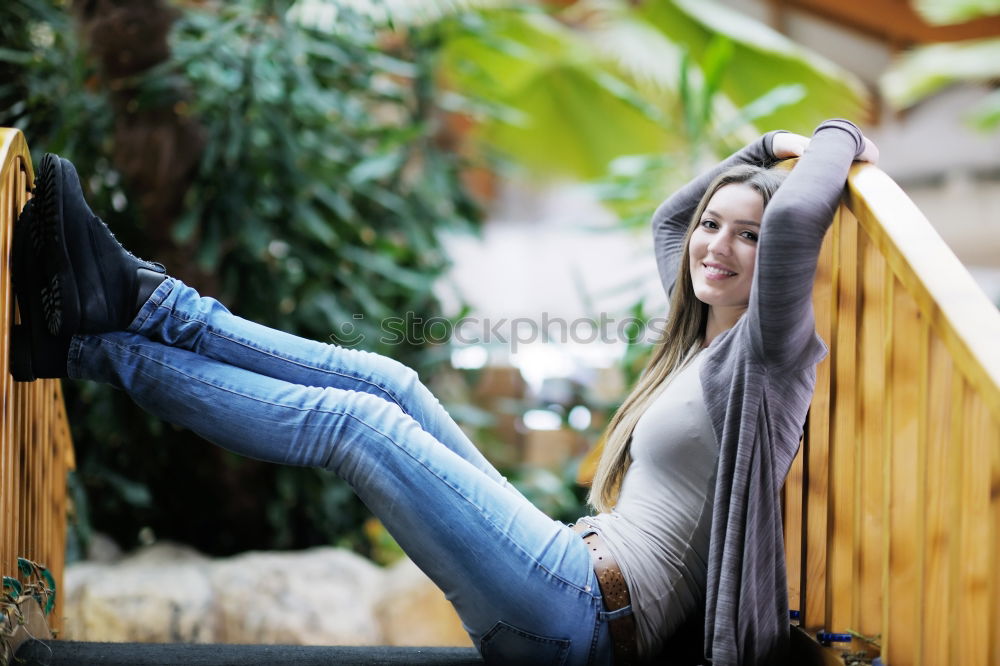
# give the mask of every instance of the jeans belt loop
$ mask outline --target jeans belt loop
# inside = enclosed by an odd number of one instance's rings
[[[573,530],[581,535],[589,551],[606,611],[613,612],[630,606],[631,600],[626,582],[619,566],[599,534],[587,525],[579,521],[573,526]],[[614,662],[616,666],[628,666],[637,663],[637,639],[634,613],[610,619],[609,628],[613,644]]]

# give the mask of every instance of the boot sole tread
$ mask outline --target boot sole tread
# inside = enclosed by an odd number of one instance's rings
[[[40,281],[41,305],[49,333],[55,337],[74,333],[79,328],[80,320],[76,285],[68,252],[63,221],[63,169],[59,158],[52,154],[46,154],[41,161],[35,186],[36,192],[40,199],[38,218],[31,228],[31,234],[36,254],[41,259],[43,272]]]

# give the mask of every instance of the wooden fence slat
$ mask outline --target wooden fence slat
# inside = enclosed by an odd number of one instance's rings
[[[915,499],[911,515],[915,522],[910,525],[916,549],[916,561],[913,573],[916,602],[914,613],[916,620],[914,627],[916,634],[911,640],[916,655],[915,663],[922,664],[924,660],[922,655],[923,643],[919,638],[925,632],[924,617],[921,611],[926,602],[922,576],[926,552],[923,546],[926,528],[926,501],[927,493],[924,481],[926,477],[928,424],[926,404],[929,392],[929,362],[931,334],[929,324],[914,307],[919,327],[914,333],[916,353],[918,362],[916,368],[916,401],[913,407],[916,413],[917,425],[917,437],[915,449],[912,453],[916,459],[916,475],[913,481]]]
[[[786,527],[784,536],[789,605],[790,610],[798,611],[802,608],[800,592],[802,565],[803,536],[802,532],[803,480],[803,470],[804,446],[800,446],[799,450],[792,462],[783,492],[784,496],[783,520]]]
[[[988,663],[994,666],[1000,666],[1000,567],[996,566],[1000,559],[1000,447],[993,443],[991,447],[990,464],[990,529],[992,542],[990,560],[994,565],[990,570],[990,581],[989,600],[991,598],[989,632],[989,652]],[[1000,442],[1000,423],[993,421],[991,430],[987,429],[986,437],[988,442]]]
[[[950,479],[948,486],[948,502],[951,538],[950,548],[952,556],[949,561],[948,578],[949,595],[947,612],[942,619],[948,628],[948,663],[958,663],[960,647],[957,638],[959,634],[959,610],[961,601],[958,597],[961,566],[960,534],[955,517],[961,515],[960,501],[962,477],[962,461],[964,454],[966,432],[963,406],[968,394],[966,383],[961,376],[957,374],[952,387],[951,434],[948,474]]]
[[[836,294],[836,326],[833,332],[832,376],[833,412],[830,443],[828,552],[827,609],[827,629],[842,632],[855,625],[853,612],[855,585],[854,547],[855,527],[855,460],[856,443],[852,441],[855,430],[857,356],[856,352],[858,291],[857,286],[857,223],[849,211],[841,207],[838,216],[838,242],[836,252],[838,267],[835,276]]]
[[[960,529],[961,566],[958,594],[960,601],[958,617],[959,632],[957,636],[961,664],[986,664],[988,652],[989,590],[990,551],[989,536],[990,467],[988,462],[991,458],[990,446],[998,443],[986,441],[991,422],[985,406],[977,395],[967,390],[968,399],[961,405],[966,425],[966,446],[963,450]]]
[[[915,449],[918,443],[918,413],[920,409],[918,389],[910,370],[919,365],[920,350],[914,338],[921,325],[915,304],[900,284],[893,283],[893,318],[890,336],[892,345],[890,409],[891,437],[889,455],[890,480],[888,485],[889,503],[889,550],[888,593],[886,601],[888,620],[886,624],[887,648],[884,653],[887,663],[916,663],[914,632],[919,630],[919,609],[917,543],[919,517],[916,488],[919,478]]]
[[[952,507],[949,498],[949,458],[953,455],[951,426],[952,386],[955,380],[951,360],[942,341],[935,336],[931,341],[929,371],[930,388],[924,403],[928,416],[927,459],[924,476],[926,489],[926,528],[922,547],[926,553],[923,566],[923,586],[925,590],[925,601],[921,609],[923,617],[922,648],[923,662],[927,664],[944,664],[948,662],[949,626],[941,618],[947,618],[950,592],[948,572],[952,555],[951,542]]]
[[[886,352],[884,321],[885,302],[883,286],[886,282],[886,263],[878,249],[863,233],[859,233],[859,244],[862,254],[861,305],[859,355],[857,375],[860,379],[860,396],[858,422],[858,443],[860,462],[860,483],[862,494],[860,504],[861,520],[860,553],[858,585],[863,593],[859,593],[858,632],[868,636],[880,635],[882,631],[882,563],[884,526],[883,515],[883,441],[886,425],[884,412]]]
[[[800,592],[803,597],[801,625],[810,629],[827,629],[826,604],[828,488],[828,469],[830,422],[830,389],[832,360],[829,356],[817,366],[817,391],[809,421],[804,460],[804,533],[805,544]],[[813,299],[817,331],[826,340],[830,340],[834,324],[833,275],[823,273],[835,264],[832,259],[836,252],[838,220],[833,223],[834,232],[828,234],[822,246]]]

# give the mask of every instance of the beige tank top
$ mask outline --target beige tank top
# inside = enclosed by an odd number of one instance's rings
[[[704,401],[700,373],[704,353],[700,349],[682,370],[664,382],[635,426],[630,447],[632,462],[624,477],[618,502],[613,511],[582,519],[601,535],[621,568],[628,585],[637,626],[639,657],[648,658],[657,655],[663,643],[704,600],[718,445]]]

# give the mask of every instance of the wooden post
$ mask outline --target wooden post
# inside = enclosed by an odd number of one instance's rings
[[[3,397],[3,421],[0,430],[0,574],[17,577],[16,557],[25,557],[46,566],[52,573],[57,585],[57,602],[48,623],[54,630],[62,627],[63,575],[66,539],[66,476],[73,463],[72,445],[59,380],[43,380],[27,383],[14,382],[8,370],[10,361],[9,334],[12,323],[19,318],[11,283],[10,261],[13,226],[28,197],[33,174],[29,153],[23,135],[17,130],[0,128],[0,263],[0,321],[4,333],[0,347],[0,385]]]

